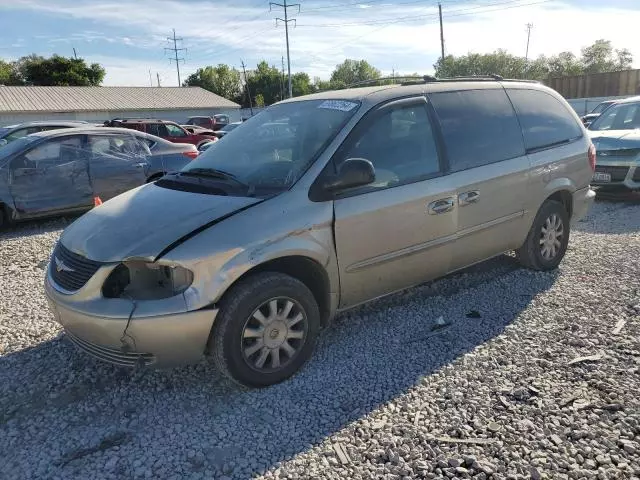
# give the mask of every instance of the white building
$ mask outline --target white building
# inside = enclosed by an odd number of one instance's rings
[[[75,120],[82,120],[99,123],[115,118],[155,118],[183,123],[190,116],[209,116],[220,113],[229,115],[232,121],[240,121],[240,105],[212,93],[199,87],[59,87],[37,86],[0,86],[0,126],[38,120],[60,119]]]

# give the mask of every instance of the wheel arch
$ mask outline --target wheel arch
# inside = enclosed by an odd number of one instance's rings
[[[307,256],[297,254],[279,257],[268,260],[251,268],[238,277],[224,292],[217,303],[238,283],[258,273],[269,272],[280,273],[291,276],[304,284],[312,293],[318,305],[321,317],[321,325],[324,326],[328,325],[334,309],[331,297],[331,284],[329,275],[324,267],[316,260]]]

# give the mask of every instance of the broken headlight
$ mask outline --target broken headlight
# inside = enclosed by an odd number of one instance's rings
[[[102,292],[106,298],[130,298],[136,300],[155,300],[167,298],[183,293],[191,284],[193,280],[193,273],[189,270],[179,266],[161,264],[138,261],[121,263],[113,270],[103,285]]]

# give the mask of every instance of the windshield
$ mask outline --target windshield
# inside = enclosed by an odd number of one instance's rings
[[[26,148],[30,144],[34,142],[39,140],[39,137],[23,137],[14,141],[3,147],[0,147],[0,168],[3,167],[6,162],[13,154],[22,150]]]
[[[590,130],[598,131],[607,130],[631,130],[640,128],[640,103],[619,103],[611,106],[594,121],[589,127]]]
[[[182,174],[196,169],[201,172],[205,169],[222,171],[253,190],[261,187],[273,189],[286,189],[295,183],[321,151],[330,142],[357,110],[359,103],[348,101],[310,100],[274,105],[246,121],[238,131],[204,152],[182,169]]]
[[[7,128],[0,127],[0,139],[4,137],[10,130],[11,129]]]
[[[601,113],[608,107],[612,104],[610,103],[601,103],[597,105],[590,113],[594,114]]]
[[[233,124],[228,124],[221,128],[221,131],[223,131],[227,132],[232,130],[238,126],[238,124],[235,124],[231,123]]]

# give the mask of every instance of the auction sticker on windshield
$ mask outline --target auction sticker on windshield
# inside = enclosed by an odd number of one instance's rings
[[[348,112],[352,110],[359,105],[357,103],[348,101],[334,100],[326,100],[317,107],[319,108],[337,110]]]

